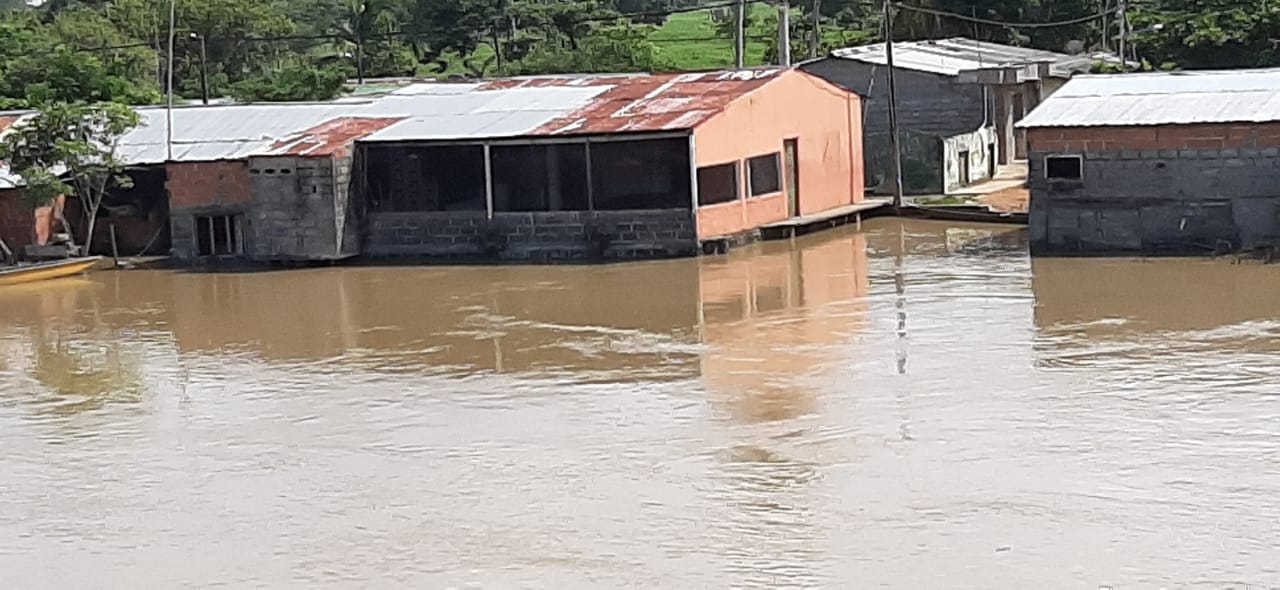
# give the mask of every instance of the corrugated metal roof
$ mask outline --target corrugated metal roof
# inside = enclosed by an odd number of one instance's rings
[[[725,107],[729,102],[768,83],[784,71],[776,68],[738,71],[671,74],[614,74],[510,78],[474,84],[418,84],[401,89],[378,101],[374,109],[381,113],[414,112],[408,120],[366,137],[365,141],[449,140],[558,135],[681,130],[693,128]]]
[[[1043,102],[1019,123],[1019,127],[1115,126],[1280,121],[1280,69],[1177,72],[1082,76],[1073,79]]]
[[[396,117],[344,117],[327,121],[288,138],[276,142],[270,147],[269,155],[282,156],[305,156],[310,157],[327,156],[343,153],[354,140],[404,120]]]
[[[1016,67],[1039,63],[1049,63],[1051,76],[1068,77],[1076,72],[1087,71],[1096,61],[1116,61],[1116,57],[1106,54],[1070,55],[1035,49],[1018,47],[963,38],[894,43],[895,67],[956,77],[963,71]],[[831,56],[881,65],[888,65],[884,42],[834,50]]]
[[[256,155],[315,155],[353,141],[410,141],[491,139],[579,134],[688,130],[707,120],[734,100],[765,85],[788,70],[774,68],[702,73],[574,75],[512,78],[472,83],[415,83],[385,95],[363,99],[348,98],[328,103],[184,106],[173,109],[172,156],[168,154],[166,111],[163,107],[140,107],[141,125],[122,136],[118,149],[121,159],[132,166],[175,161],[208,161],[241,159]],[[20,116],[6,113],[0,120],[0,132]]]

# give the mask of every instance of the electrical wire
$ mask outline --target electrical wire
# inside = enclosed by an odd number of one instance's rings
[[[1062,21],[1035,23],[1025,23],[993,20],[901,3],[893,3],[892,6],[901,9],[982,24],[1012,28],[1049,28],[1072,25],[1081,24],[1100,19],[1118,11],[1118,9],[1107,10],[1087,16]]]

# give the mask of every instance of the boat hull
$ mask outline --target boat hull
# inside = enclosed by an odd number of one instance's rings
[[[47,262],[9,268],[0,268],[0,286],[14,285],[54,279],[72,276],[88,271],[100,261],[102,257],[87,257],[51,262]]]

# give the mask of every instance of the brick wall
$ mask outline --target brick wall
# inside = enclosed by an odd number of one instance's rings
[[[1029,186],[1031,190],[1030,238],[1033,255],[1135,253],[1162,254],[1206,254],[1217,248],[1240,249],[1280,246],[1280,125],[1271,124],[1258,126],[1190,125],[1181,127],[1069,129],[1030,129]],[[1050,180],[1045,177],[1044,156],[1063,152],[1083,155],[1081,180]]]
[[[247,204],[251,198],[251,184],[247,163],[242,161],[171,163],[166,165],[168,179],[166,184],[170,197],[170,207],[174,210],[233,204]]]
[[[691,211],[683,209],[626,211],[498,213],[490,221],[484,212],[435,212],[373,213],[369,215],[363,252],[373,257],[412,257],[458,259],[491,259],[513,261],[566,261],[600,259],[657,258],[695,255],[697,243]]]
[[[14,189],[0,190],[0,236],[13,251],[17,255],[21,255],[27,245],[34,243],[34,218],[33,213],[21,191]]]

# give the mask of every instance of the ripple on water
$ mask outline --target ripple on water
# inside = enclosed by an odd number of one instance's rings
[[[1082,588],[1280,586],[1274,539],[1280,516],[1279,390],[1280,278],[1271,267],[1194,261],[1030,260],[1016,230],[882,220],[705,259],[575,267],[338,268],[240,275],[138,271],[94,274],[83,286],[0,294],[0,587],[351,587],[739,587]]]

